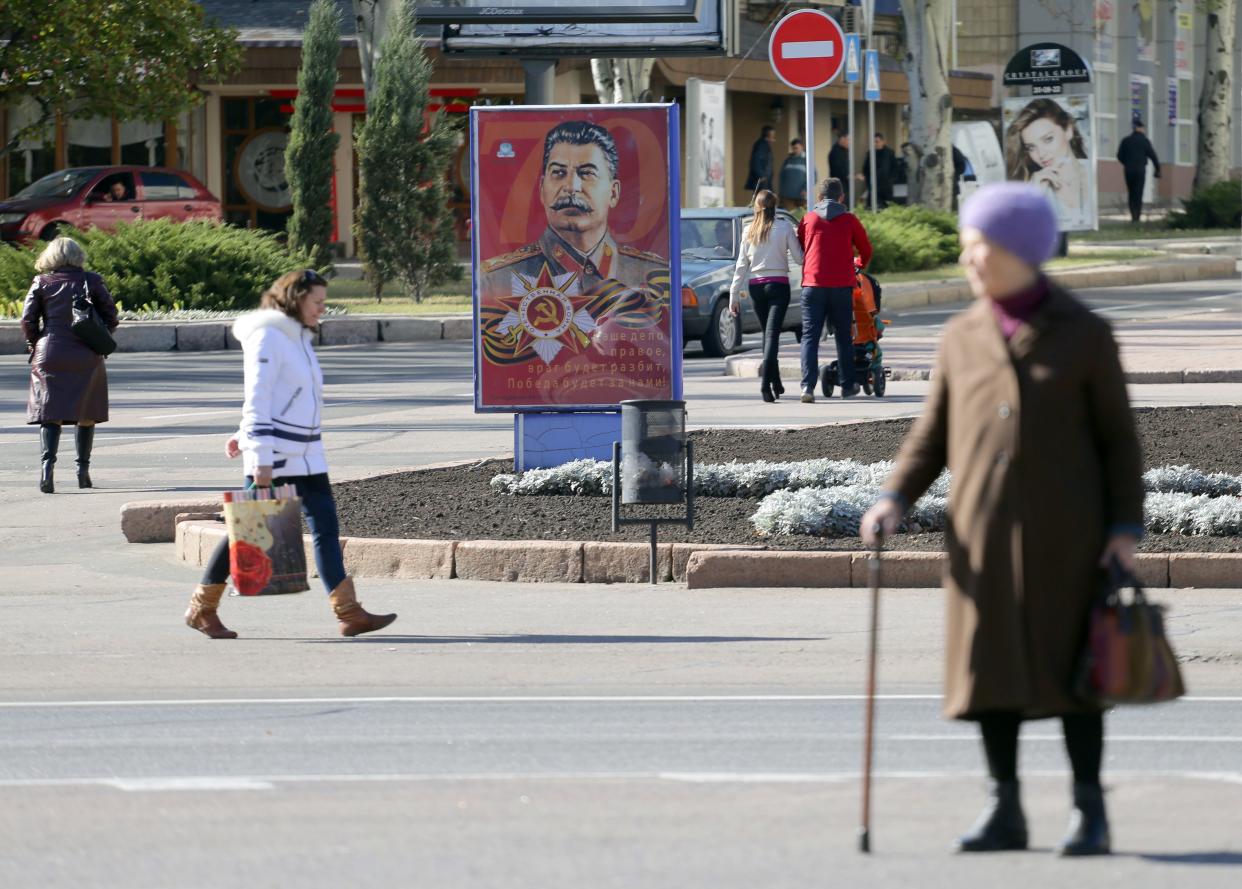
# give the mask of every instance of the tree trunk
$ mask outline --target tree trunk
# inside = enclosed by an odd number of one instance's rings
[[[1214,0],[1208,8],[1203,84],[1199,102],[1197,126],[1198,131],[1197,170],[1193,185],[1195,190],[1229,180],[1232,161],[1232,104],[1234,88],[1233,61],[1237,0]]]
[[[951,33],[951,3],[947,0],[901,0],[905,29],[905,51],[903,63],[909,84],[911,156],[918,159],[917,165],[908,171],[909,203],[921,203],[934,208],[949,209],[952,203],[953,185],[952,141],[951,137],[952,101],[948,80]]]
[[[404,0],[353,0],[352,4],[358,38],[358,50],[365,93],[369,102],[374,82],[374,73],[389,20]]]
[[[591,59],[591,67],[595,88],[601,104],[619,104],[639,101],[648,90],[654,63],[654,59],[628,59]]]

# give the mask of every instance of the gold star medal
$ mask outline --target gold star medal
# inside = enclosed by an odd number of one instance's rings
[[[564,347],[574,343],[574,337],[584,342],[598,326],[591,314],[577,304],[586,302],[581,297],[578,274],[572,272],[554,276],[546,262],[538,276],[532,279],[515,272],[512,276],[512,301],[504,300],[510,309],[497,327],[497,333],[529,339],[529,344],[544,362],[549,366]]]

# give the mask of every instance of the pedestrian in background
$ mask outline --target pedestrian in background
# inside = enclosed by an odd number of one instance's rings
[[[754,144],[750,155],[747,180],[744,185],[745,189],[755,191],[765,188],[773,188],[774,160],[773,146],[775,142],[775,129],[771,126],[764,126],[759,137]]]
[[[779,337],[791,296],[789,276],[791,262],[797,264],[803,262],[803,251],[793,226],[788,220],[776,215],[776,197],[770,190],[761,190],[754,199],[754,216],[744,230],[730,290],[730,309],[734,315],[740,315],[740,299],[744,293],[749,293],[763,332],[763,356],[760,367],[761,397],[766,402],[774,402],[784,391],[779,368]]]
[[[878,209],[883,209],[893,202],[894,188],[894,180],[896,173],[896,157],[892,148],[888,146],[882,132],[874,135],[876,174],[876,196]],[[864,157],[861,177],[865,185],[865,192],[869,197],[872,185],[870,155]]]
[[[835,142],[828,153],[828,177],[839,179],[848,192],[848,185],[851,176],[849,156],[850,135],[848,131],[843,131],[838,134]]]
[[[105,359],[72,333],[74,298],[87,298],[110,333],[119,327],[115,303],[101,276],[85,270],[86,255],[81,245],[70,237],[55,238],[35,261],[36,275],[25,298],[20,324],[31,356],[27,423],[40,426],[41,460],[40,491],[54,494],[54,472],[63,424],[74,424],[78,488],[92,488],[89,470],[96,424],[108,421],[109,405]]]
[[[1057,848],[1061,855],[1108,854],[1110,833],[1100,781],[1104,728],[1102,710],[1073,696],[1072,687],[1102,566],[1115,562],[1128,572],[1134,570],[1136,541],[1144,529],[1140,451],[1117,348],[1109,324],[1040,273],[1040,265],[1054,254],[1059,236],[1056,211],[1038,186],[1008,183],[985,187],[965,202],[960,221],[963,264],[976,302],[945,325],[926,406],[901,448],[883,497],[861,520],[864,540],[876,543],[875,525],[891,536],[905,512],[947,466],[953,475],[946,533],[947,648],[943,706],[946,717],[978,721],[992,786],[989,806],[956,846],[965,853],[1026,848],[1028,840],[1017,771],[1019,727],[1023,720],[1060,717],[1074,780],[1070,830]]]
[[[798,227],[798,238],[804,253],[801,305],[802,310],[801,359],[802,403],[814,403],[814,387],[818,379],[818,350],[825,319],[833,329],[837,350],[843,398],[855,397],[860,388],[855,379],[852,330],[853,322],[853,290],[856,283],[857,268],[865,268],[871,259],[872,248],[863,225],[843,204],[843,186],[839,179],[829,178],[821,184],[814,209],[803,216]]]
[[[782,164],[779,176],[779,187],[782,209],[793,211],[806,206],[807,186],[807,160],[803,141],[798,137],[790,142],[790,153]]]
[[[282,275],[263,295],[259,310],[240,317],[232,329],[244,352],[244,399],[240,429],[225,445],[229,458],[243,457],[246,484],[262,488],[289,484],[296,488],[312,537],[318,574],[326,588],[343,636],[353,636],[384,628],[396,620],[396,614],[378,615],[367,613],[357,601],[353,580],[345,573],[336,510],[322,441],[323,377],[313,349],[313,336],[325,307],[327,280],[310,269]],[[213,639],[233,639],[238,635],[221,624],[217,611],[230,573],[230,551],[227,537],[218,544],[194,593],[185,616],[186,624]]]
[[[1152,144],[1146,135],[1143,121],[1136,117],[1133,121],[1133,132],[1122,140],[1117,150],[1117,160],[1122,164],[1127,191],[1130,215],[1133,223],[1137,224],[1141,218],[1148,160],[1154,165],[1154,178],[1160,178],[1161,173],[1159,160]]]

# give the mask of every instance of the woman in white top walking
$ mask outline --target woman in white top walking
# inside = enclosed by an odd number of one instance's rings
[[[786,219],[776,217],[777,198],[771,190],[760,190],[755,194],[754,205],[755,214],[744,231],[730,291],[730,310],[735,315],[740,314],[740,300],[744,292],[748,291],[763,330],[763,356],[760,369],[762,399],[766,402],[773,402],[784,392],[779,369],[779,339],[783,321],[791,296],[789,277],[791,263],[802,264],[803,252],[793,225]]]

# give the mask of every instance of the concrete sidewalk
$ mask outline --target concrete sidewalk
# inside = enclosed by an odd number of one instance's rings
[[[1181,318],[1128,322],[1115,328],[1127,381],[1133,383],[1242,383],[1242,329],[1236,318],[1217,313],[1205,313]],[[894,328],[881,341],[885,365],[892,369],[892,380],[929,380],[940,336],[936,335],[902,335],[899,328]],[[725,375],[758,377],[761,358],[751,351],[725,359]],[[780,351],[780,367],[783,378],[797,380],[801,375],[799,345],[789,342]],[[830,341],[820,346],[820,364],[825,364],[835,359],[835,349]]]

